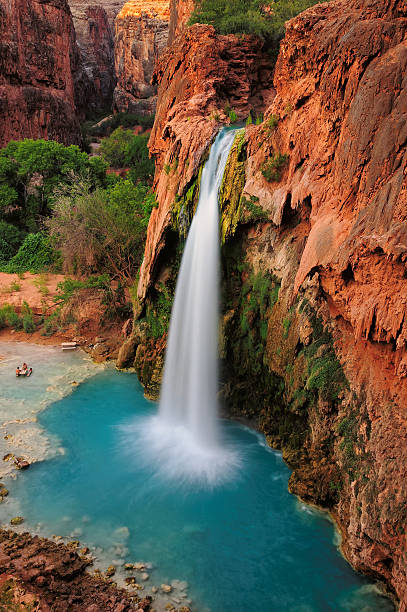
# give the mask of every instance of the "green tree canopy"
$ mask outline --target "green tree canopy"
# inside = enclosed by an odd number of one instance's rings
[[[130,168],[129,177],[134,183],[141,181],[151,184],[153,179],[155,166],[153,160],[149,158],[149,152],[147,147],[149,136],[146,134],[134,134],[132,130],[127,130],[119,127],[108,137],[104,138],[101,143],[101,154],[112,167],[117,168]]]
[[[3,219],[10,221],[16,225],[29,231],[37,231],[40,217],[49,214],[52,203],[52,195],[56,186],[70,181],[73,175],[87,176],[94,188],[106,185],[106,163],[100,159],[91,159],[75,145],[67,147],[59,143],[53,141],[25,139],[21,141],[12,141],[0,151],[0,214]]]
[[[197,6],[190,19],[190,24],[197,23],[204,23],[213,25],[219,34],[251,34],[270,41],[276,41],[284,35],[284,23],[310,6],[316,4],[318,0],[272,0],[268,2],[264,0],[197,0]]]

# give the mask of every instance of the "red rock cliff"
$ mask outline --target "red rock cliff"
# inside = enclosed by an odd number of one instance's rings
[[[54,139],[67,143],[75,143],[80,141],[80,134],[75,105],[74,82],[80,69],[80,64],[71,14],[66,0],[33,0],[29,2],[22,0],[0,0],[0,30],[1,36],[0,49],[0,145],[4,145],[11,139],[20,139],[25,137]]]
[[[407,494],[403,483],[407,476],[407,316],[407,98],[404,94],[407,83],[407,7],[405,2],[381,0],[337,1],[308,10],[290,22],[279,54],[274,82],[277,94],[265,117],[279,117],[278,123],[265,140],[262,127],[249,129],[246,195],[259,198],[258,203],[268,214],[279,236],[273,252],[288,250],[282,246],[288,231],[296,252],[288,271],[281,270],[289,304],[309,282],[318,280],[319,304],[333,331],[336,349],[350,385],[348,412],[314,417],[336,431],[345,418],[357,420],[348,451],[355,463],[366,466],[357,474],[351,469],[335,512],[345,538],[344,551],[356,567],[386,578],[400,598],[402,611],[407,607],[406,517]],[[289,156],[280,182],[268,182],[260,171],[278,153]],[[347,460],[343,452],[347,442],[339,436],[335,448],[339,466],[344,470]],[[294,230],[290,229],[290,223],[299,215],[307,219]],[[315,433],[315,446],[323,442],[323,433]],[[297,492],[304,493],[304,488],[298,482],[292,486]]]
[[[178,35],[185,31],[189,19],[194,9],[194,0],[171,0],[170,7],[169,43],[170,45]]]
[[[407,4],[400,0],[336,0],[313,7],[288,23],[276,67],[273,91],[259,67],[259,53],[247,39],[231,45],[232,37],[217,37],[209,26],[194,26],[178,37],[155,72],[159,87],[158,114],[149,145],[157,160],[156,189],[160,207],[152,212],[138,291],[141,300],[162,271],[159,256],[165,243],[174,203],[191,184],[205,150],[225,116],[223,110],[225,99],[243,116],[253,105],[253,91],[271,97],[263,124],[246,128],[247,157],[244,173],[243,197],[258,209],[251,221],[241,214],[238,236],[245,263],[257,273],[271,275],[279,288],[277,303],[268,310],[266,342],[262,361],[267,375],[284,379],[287,413],[274,409],[275,396],[264,394],[253,409],[253,394],[258,393],[249,372],[226,383],[223,393],[231,405],[235,401],[234,388],[238,389],[237,411],[242,412],[246,392],[251,415],[273,443],[282,446],[294,436],[301,441],[298,447],[288,444],[285,456],[295,468],[289,488],[307,500],[331,507],[342,533],[344,553],[356,568],[386,581],[407,611],[407,494],[405,483],[407,476],[407,224]],[[333,356],[338,357],[347,381],[337,395],[329,388],[321,392],[332,368],[339,367]],[[234,309],[226,313],[230,328],[241,334]],[[242,358],[232,346],[228,354],[229,364]],[[231,192],[238,182],[232,173]],[[275,423],[283,424],[276,433]]]
[[[222,121],[226,122],[225,108],[228,104],[241,117],[246,117],[250,110],[262,110],[273,93],[271,86],[272,69],[268,55],[263,50],[263,43],[251,37],[217,36],[212,26],[196,25],[187,30],[184,36],[180,36],[164,55],[157,68],[154,78],[158,85],[159,98],[156,118],[149,144],[151,153],[156,157],[155,187],[160,206],[153,211],[149,226],[145,255],[141,270],[138,295],[143,300],[150,281],[154,263],[164,243],[165,231],[169,226],[172,208],[176,197],[181,195],[196,173],[203,156]],[[170,172],[163,172],[164,167]]]
[[[87,111],[110,108],[113,100],[113,93],[116,83],[114,60],[114,20],[122,5],[122,1],[112,0],[101,0],[96,3],[92,3],[88,0],[69,0],[73,18],[78,45],[80,50],[83,69],[85,76],[82,83],[78,84],[77,90],[81,87],[82,91],[77,91],[77,96],[83,99],[83,105]]]
[[[115,22],[115,62],[118,82],[114,94],[114,108],[118,111],[151,114],[155,112],[157,100],[157,87],[150,82],[157,62],[167,46],[168,34],[169,0],[132,0],[124,5]]]

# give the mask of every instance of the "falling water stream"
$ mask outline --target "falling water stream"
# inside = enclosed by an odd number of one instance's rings
[[[220,254],[219,237],[219,191],[228,157],[237,131],[225,128],[220,131],[211,149],[210,154],[202,173],[198,206],[190,228],[180,268],[171,319],[159,411],[158,415],[145,424],[143,435],[143,457],[147,455],[167,476],[180,479],[205,481],[212,486],[228,479],[239,464],[238,454],[220,440],[217,403],[218,381],[219,263]]]

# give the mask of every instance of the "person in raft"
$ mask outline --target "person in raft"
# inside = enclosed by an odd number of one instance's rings
[[[25,376],[27,374],[28,366],[25,362],[24,362],[22,366],[22,372]]]
[[[16,377],[22,376],[21,375],[21,371],[19,367],[17,365],[16,372]]]

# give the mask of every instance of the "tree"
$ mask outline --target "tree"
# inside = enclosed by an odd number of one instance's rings
[[[16,254],[21,243],[23,239],[24,235],[19,229],[12,225],[4,221],[0,220],[0,262],[2,263],[6,262],[10,259]]]
[[[91,191],[89,184],[79,179],[76,184],[58,194],[55,201],[53,215],[47,222],[47,226],[57,248],[61,249],[65,271],[71,273],[108,273],[111,277],[123,280],[134,278],[141,261],[144,249],[146,229],[151,211],[155,203],[155,196],[150,192],[149,187],[140,183],[135,186],[130,180],[120,180],[110,188]]]
[[[102,139],[100,150],[103,157],[113,168],[120,168],[125,167],[128,156],[128,148],[134,137],[132,130],[126,130],[119,126],[109,137]]]
[[[86,176],[93,187],[106,186],[106,163],[101,159],[90,158],[75,145],[68,146],[52,141],[26,139],[22,141],[11,141],[4,149],[0,150],[0,215],[5,219],[20,227],[32,232],[38,231],[40,217],[49,215],[52,204],[52,195],[55,187],[63,183],[69,183],[72,174]]]
[[[149,156],[149,152],[147,147],[149,136],[145,134],[135,134],[130,130],[126,130],[119,126],[109,137],[103,139],[101,145],[101,155],[108,161],[112,167],[119,168],[125,167],[130,169],[128,176],[135,183],[141,181],[145,183],[152,184],[155,166],[153,161]]]

